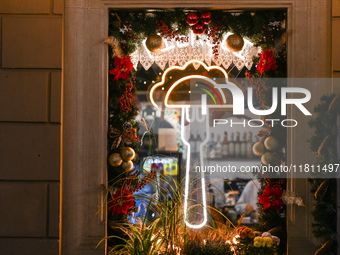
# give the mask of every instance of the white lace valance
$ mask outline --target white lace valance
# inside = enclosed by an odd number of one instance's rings
[[[214,61],[214,65],[221,66],[228,69],[233,63],[239,71],[244,67],[250,69],[253,64],[252,58],[260,53],[260,47],[254,47],[252,43],[245,39],[243,48],[240,52],[234,53],[228,50],[226,46],[226,39],[230,33],[225,34],[221,43],[218,47],[219,54],[216,59],[211,50],[214,45],[201,35],[199,38],[191,32],[188,43],[181,43],[174,40],[170,41],[164,41],[165,45],[164,49],[157,53],[153,53],[148,50],[145,45],[145,40],[143,43],[143,47],[141,47],[131,54],[131,60],[136,70],[139,62],[146,71],[155,63],[164,71],[168,62],[170,67],[176,65],[182,66],[190,60],[195,59],[205,62],[209,67]]]

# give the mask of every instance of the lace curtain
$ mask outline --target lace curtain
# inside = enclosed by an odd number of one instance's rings
[[[145,45],[145,40],[143,43],[143,47],[138,48],[131,56],[131,60],[136,70],[139,62],[146,71],[155,63],[164,71],[167,64],[171,66],[177,65],[182,66],[190,60],[195,59],[205,62],[209,66],[214,65],[221,66],[228,69],[233,63],[237,69],[240,70],[244,67],[250,69],[253,64],[252,58],[260,53],[260,47],[255,47],[248,40],[244,39],[245,42],[243,48],[240,52],[234,53],[228,50],[226,46],[226,39],[228,34],[225,35],[221,43],[218,47],[218,56],[213,55],[212,50],[213,45],[205,38],[199,38],[192,34],[187,43],[182,43],[174,41],[164,41],[165,46],[163,50],[157,53],[153,53],[148,50]]]

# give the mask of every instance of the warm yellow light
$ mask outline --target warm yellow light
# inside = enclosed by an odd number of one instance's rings
[[[213,84],[215,88],[219,90],[220,94],[222,95],[223,103],[226,104],[226,99],[225,95],[221,89],[221,88],[216,87],[219,85],[211,79],[201,75],[188,75],[176,81],[168,90],[165,97],[164,102],[165,106],[171,108],[180,108],[188,106],[189,105],[174,105],[168,104],[168,100],[172,92],[178,84],[179,84],[184,81],[189,80],[192,78],[200,79],[205,80],[211,84]],[[188,92],[191,93],[191,91]],[[213,107],[215,106],[210,106]]]
[[[237,239],[241,236],[237,235],[235,237],[234,235],[233,242],[234,244],[238,244],[239,242]]]
[[[166,75],[171,71],[174,70],[184,71],[190,64],[198,64],[202,66],[208,71],[216,69],[222,72],[225,78],[225,83],[228,84],[228,76],[225,70],[222,68],[218,66],[211,66],[209,67],[201,61],[197,60],[190,60],[182,67],[178,66],[174,66],[170,67],[163,73],[161,82],[157,83],[152,87],[150,91],[149,96],[151,103],[155,108],[159,107],[156,103],[154,99],[154,95],[153,94],[155,90],[159,87],[164,85]],[[215,88],[219,90],[221,94],[225,101],[225,96],[221,88],[218,88],[218,83],[217,85],[214,81],[215,87]],[[177,81],[177,83],[176,82],[170,87],[172,88],[169,94],[169,91],[167,91],[167,99],[173,89],[175,83],[176,85],[180,82]],[[185,107],[185,105],[179,105],[175,108],[180,108]],[[204,78],[209,81],[211,84],[212,80],[206,77]],[[205,76],[201,76],[199,77],[203,77]],[[187,80],[187,79],[188,78],[184,79]]]

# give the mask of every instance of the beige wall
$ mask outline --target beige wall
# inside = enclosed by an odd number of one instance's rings
[[[27,255],[58,254],[59,216],[60,153],[61,107],[62,88],[61,83],[62,57],[62,29],[64,0],[0,0],[0,174],[0,240],[1,254],[23,254]],[[340,79],[340,0],[333,0],[332,16],[332,42],[333,76]],[[334,91],[340,94],[340,84],[334,83]]]
[[[333,78],[340,78],[340,0],[333,0],[332,3],[332,66]],[[339,94],[340,94],[340,79],[334,79],[333,82],[333,92]],[[340,183],[338,180],[338,194],[337,198],[338,214],[338,218],[339,220],[340,218],[340,197],[339,193],[340,189]],[[340,229],[340,222],[338,219],[337,225],[338,232]],[[340,243],[340,236],[338,233],[338,243]],[[338,255],[340,252],[340,246],[338,249]]]
[[[0,254],[12,254],[39,255],[58,254],[59,248],[59,207],[60,165],[61,95],[62,45],[63,0],[0,0],[0,112],[0,250]]]

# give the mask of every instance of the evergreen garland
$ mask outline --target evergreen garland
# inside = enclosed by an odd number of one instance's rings
[[[118,40],[123,51],[127,56],[136,50],[141,44],[142,40],[150,36],[158,33],[169,34],[170,32],[175,36],[181,37],[186,36],[191,28],[186,21],[187,14],[191,12],[201,12],[202,10],[166,9],[156,9],[151,11],[143,10],[112,10],[110,13],[110,18],[109,35],[114,37]],[[207,35],[212,30],[216,31],[231,32],[242,36],[248,39],[256,45],[265,48],[275,48],[278,41],[282,41],[282,37],[285,33],[285,27],[280,27],[273,29],[269,24],[272,22],[279,22],[280,24],[285,21],[286,13],[280,10],[247,10],[240,12],[236,12],[225,10],[209,10],[211,13],[211,23],[205,26]],[[123,33],[120,30],[125,27],[131,28],[131,34]],[[164,23],[164,27],[159,25]]]
[[[311,191],[314,196],[314,209],[312,213],[314,218],[312,225],[312,229],[314,236],[323,240],[324,244],[315,254],[326,254],[330,255],[337,254],[337,214],[336,205],[337,183],[337,179],[331,178],[326,178],[327,172],[324,172],[325,178],[313,178],[309,179],[311,186]],[[315,119],[309,122],[309,126],[315,130],[314,134],[309,141],[311,150],[317,154],[316,161],[315,163],[322,166],[330,164],[339,164],[340,160],[337,157],[336,139],[337,137],[337,127],[336,125],[337,115],[340,111],[339,95],[337,97],[334,95],[325,95],[321,97],[321,103],[314,108],[316,115]]]
[[[275,228],[277,232],[276,234],[281,240],[278,250],[278,254],[285,254],[286,252],[287,239],[286,216],[286,206],[282,205],[279,210],[272,208],[264,209],[264,204],[258,203],[258,226],[256,226],[256,230],[264,232]],[[262,130],[258,134],[264,142],[266,138],[270,136],[276,138],[279,144],[277,148],[273,153],[275,155],[276,159],[272,165],[281,165],[285,160],[284,148],[286,147],[286,128],[280,125],[276,125],[272,126],[267,123],[267,128]],[[257,177],[261,183],[261,187],[258,193],[259,197],[262,195],[267,186],[278,188],[285,192],[286,188],[286,177],[279,174],[278,175],[274,174],[267,176],[263,174],[258,174]],[[271,105],[272,97],[272,87],[278,87],[278,83],[273,84],[269,83],[265,83],[260,79],[255,79],[255,86],[258,91],[258,97],[263,108],[265,108]],[[270,74],[266,73],[262,76],[267,77],[283,77],[286,75],[285,70],[285,64],[275,71],[269,70]],[[266,122],[266,118],[273,119],[282,119],[280,106],[271,116],[262,118]],[[286,85],[282,83],[281,86]]]
[[[257,27],[262,30],[253,35],[253,41],[256,45],[260,45],[263,51],[268,50],[268,49],[274,51],[275,55],[276,64],[278,68],[274,70],[265,71],[262,75],[258,72],[254,74],[247,73],[246,75],[257,91],[257,96],[263,109],[265,109],[272,105],[272,88],[277,87],[279,91],[281,87],[286,86],[284,79],[277,82],[277,80],[261,79],[262,78],[283,78],[287,77],[287,71],[286,52],[284,36],[284,31],[280,29],[271,28],[268,26]],[[258,224],[255,228],[260,231],[268,231],[268,229],[275,229],[277,233],[276,234],[281,240],[277,253],[281,254],[286,254],[287,239],[286,216],[286,206],[282,205],[278,211],[272,208],[264,209],[264,205],[258,202]],[[280,106],[278,107],[275,112],[268,116],[262,118],[266,124],[266,128],[262,130],[257,135],[262,138],[262,143],[269,136],[277,138],[278,146],[273,152],[275,158],[274,165],[281,165],[281,163],[285,161],[285,154],[284,154],[287,138],[286,128],[280,125],[271,126],[265,119],[282,119]],[[261,187],[258,193],[259,197],[262,195],[267,186],[279,188],[284,191],[286,190],[286,176],[275,175],[267,176],[260,174],[256,177],[261,181]],[[273,34],[272,40],[264,40],[266,36],[270,38]],[[259,63],[260,59],[254,59],[254,63]],[[253,16],[257,23],[259,21],[256,16]],[[256,32],[256,30],[251,31]]]

